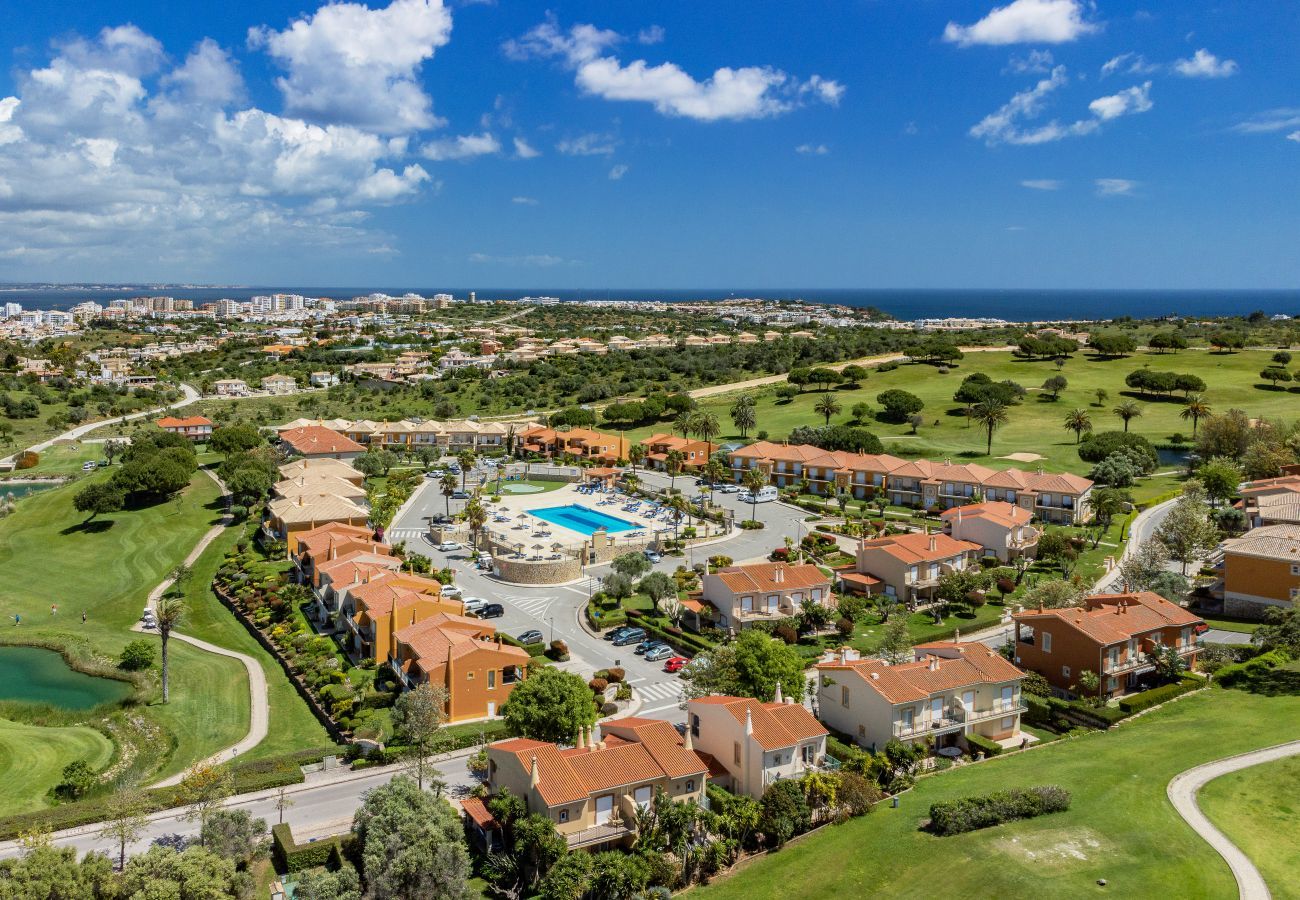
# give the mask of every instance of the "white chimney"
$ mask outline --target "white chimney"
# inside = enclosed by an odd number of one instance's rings
[[[752,714],[751,710],[747,707],[744,732],[746,736],[752,736],[753,730]]]
[[[783,704],[784,702],[781,683],[778,681],[776,685],[774,698],[774,702],[778,704]]]
[[[535,755],[531,759],[530,782],[530,788],[537,788],[540,780],[539,775],[537,759]]]
[[[689,723],[684,735],[684,748],[689,751],[694,750],[693,745],[692,730],[689,726]]]
[[[928,543],[930,553],[931,552],[937,552],[937,537],[931,536]]]
[[[939,658],[936,656],[931,656],[929,660],[929,671],[939,671]]]

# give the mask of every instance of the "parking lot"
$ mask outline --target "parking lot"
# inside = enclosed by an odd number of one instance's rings
[[[407,540],[408,548],[430,558],[435,567],[450,566],[457,574],[457,583],[465,597],[478,597],[504,606],[504,616],[490,620],[500,632],[514,636],[530,629],[540,629],[546,642],[559,638],[569,644],[571,660],[559,666],[588,678],[594,670],[617,665],[624,668],[636,695],[644,701],[638,715],[683,722],[685,713],[680,709],[680,678],[664,671],[663,662],[651,663],[634,654],[634,645],[618,647],[588,632],[580,622],[586,603],[610,568],[607,564],[589,567],[580,582],[563,585],[523,586],[506,584],[473,566],[465,549],[444,553],[434,548],[427,539],[428,517],[445,514],[446,502],[433,479],[421,486],[388,532],[391,541]],[[798,539],[805,533],[805,512],[775,501],[757,505],[757,517],[766,527],[755,531],[734,531],[730,536],[690,549],[685,557],[666,556],[653,568],[670,573],[680,565],[691,565],[717,553],[729,556],[738,563],[764,557],[788,535]],[[736,510],[736,520],[750,518],[750,504],[739,504],[735,494],[715,493],[715,502]],[[670,483],[668,477],[657,473],[639,473],[644,484],[665,487]],[[677,488],[692,486],[693,479],[678,477]],[[452,501],[451,510],[456,512],[463,501]]]

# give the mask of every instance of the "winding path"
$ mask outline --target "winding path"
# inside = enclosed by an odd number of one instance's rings
[[[1196,800],[1197,793],[1208,782],[1223,775],[1257,765],[1300,754],[1300,741],[1294,741],[1206,763],[1186,771],[1174,777],[1167,787],[1167,794],[1179,815],[1227,862],[1238,885],[1241,900],[1269,900],[1271,894],[1260,872],[1247,855],[1228,839],[1202,812]]]
[[[188,644],[201,650],[241,661],[247,673],[250,692],[250,725],[248,733],[239,742],[216,753],[201,762],[213,766],[231,760],[259,744],[267,735],[269,727],[269,710],[268,687],[264,672],[259,662],[254,658],[178,632],[173,632],[170,639]],[[234,523],[228,512],[220,522],[205,533],[184,560],[184,566],[192,566],[212,542],[228,527]],[[152,609],[174,581],[169,575],[147,597],[148,606]],[[184,773],[179,773],[152,785],[152,787],[166,787],[178,784],[184,778]],[[224,485],[211,470],[203,470],[224,490]],[[138,624],[134,630],[142,630]]]

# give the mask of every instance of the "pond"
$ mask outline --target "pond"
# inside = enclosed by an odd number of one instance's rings
[[[103,704],[121,702],[132,693],[132,685],[128,682],[94,676],[73,670],[58,652],[42,648],[19,646],[0,646],[0,700],[49,705],[66,710],[87,710]]]
[[[0,481],[0,500],[11,497],[17,500],[32,494],[60,486],[61,482],[52,481],[38,482],[16,482]]]

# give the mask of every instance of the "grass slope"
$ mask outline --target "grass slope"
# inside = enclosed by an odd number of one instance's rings
[[[1300,757],[1291,757],[1223,776],[1207,784],[1200,793],[1199,803],[1206,815],[1256,863],[1275,898],[1300,898],[1300,884],[1296,881],[1300,868]]]
[[[84,759],[97,769],[108,766],[113,754],[113,746],[109,739],[93,728],[79,726],[61,727],[43,727],[16,723],[0,719],[0,783],[6,786],[0,793],[0,815],[8,815],[40,809],[45,805],[44,798],[47,792],[62,780],[61,773],[66,764],[78,759]]]
[[[1122,430],[1123,424],[1110,410],[1128,395],[1124,377],[1139,368],[1199,375],[1209,385],[1204,397],[1217,412],[1238,407],[1257,417],[1295,417],[1297,394],[1265,388],[1257,373],[1270,364],[1271,350],[1252,350],[1233,354],[1187,351],[1176,354],[1140,353],[1125,359],[1099,361],[1081,353],[1068,361],[1060,373],[1070,384],[1055,403],[1036,390],[1046,379],[1059,373],[1051,361],[1022,361],[1005,352],[970,353],[946,375],[927,365],[905,365],[887,373],[873,373],[855,389],[839,389],[832,392],[843,409],[831,422],[848,423],[852,405],[865,401],[878,411],[877,394],[892,387],[908,391],[923,399],[925,422],[914,437],[910,426],[872,421],[862,423],[882,438],[889,453],[972,460],[996,467],[1019,465],[996,457],[1023,450],[1043,454],[1045,467],[1084,473],[1091,467],[1078,458],[1073,433],[1063,430],[1064,415],[1078,406],[1090,412],[1095,430]],[[992,458],[985,454],[985,435],[976,425],[969,426],[952,397],[964,377],[973,372],[986,372],[994,381],[1013,380],[1031,391],[1020,405],[1012,407],[1010,422],[994,435]],[[821,392],[812,388],[788,403],[777,402],[770,387],[750,391],[757,399],[757,429],[778,440],[798,425],[822,425],[825,419],[813,410]],[[1129,429],[1160,443],[1176,432],[1191,436],[1191,423],[1180,419],[1181,400],[1156,401],[1134,396],[1143,407],[1143,416],[1132,421]],[[724,429],[720,441],[741,440],[727,413],[736,394],[701,400],[701,407],[714,413]],[[627,430],[626,435],[634,440],[668,429],[668,422]],[[1098,387],[1110,394],[1104,406],[1095,406]]]
[[[896,810],[884,805],[865,818],[831,828],[750,865],[736,875],[696,892],[703,900],[786,898],[795,883],[801,897],[867,896],[932,897],[936,894],[975,897],[1084,897],[1098,894],[1097,879],[1108,879],[1108,897],[1236,897],[1236,888],[1226,864],[1195,835],[1168,803],[1164,789],[1173,775],[1204,762],[1300,736],[1300,697],[1264,697],[1216,688],[1189,696],[1111,731],[1060,740],[1046,747],[923,779]],[[917,829],[932,803],[1009,787],[1051,783],[1072,791],[1074,804],[1068,812],[941,839]]]

